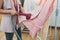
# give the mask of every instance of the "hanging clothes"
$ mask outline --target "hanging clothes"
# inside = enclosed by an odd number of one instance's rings
[[[25,6],[25,12],[33,14],[32,15],[30,20],[27,20],[23,21],[23,24],[27,27],[30,32],[30,34],[33,38],[39,30],[44,27],[44,24],[47,20],[51,14],[53,10],[53,8],[54,0],[40,0],[40,4],[37,6],[38,5],[33,5],[35,0],[34,1],[32,0],[26,0],[24,4],[26,5]],[[39,2],[38,1],[38,3],[39,3]],[[26,3],[27,4],[25,4],[25,3]],[[33,7],[33,8],[32,9],[32,7]]]

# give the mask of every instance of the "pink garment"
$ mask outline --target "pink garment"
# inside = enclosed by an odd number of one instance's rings
[[[44,24],[47,20],[51,14],[53,10],[53,8],[54,0],[46,0],[44,4],[43,5],[44,5],[42,9],[41,8],[41,12],[40,10],[38,14],[40,14],[32,20],[27,20],[23,21],[23,24],[27,27],[30,32],[30,34],[33,38],[35,36],[38,31],[42,28],[43,28]],[[40,8],[41,7],[37,8],[40,9]],[[40,3],[42,4],[42,2]]]

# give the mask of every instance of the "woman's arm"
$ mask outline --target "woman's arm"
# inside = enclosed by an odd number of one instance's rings
[[[3,1],[4,0],[0,0],[0,13],[2,14],[6,13],[4,14],[12,14],[12,15],[16,14],[16,11],[14,10],[6,10],[2,9]]]
[[[6,13],[4,14],[12,14],[13,15],[18,13],[14,10],[6,10],[0,9],[0,13],[2,14]]]
[[[10,10],[6,10],[0,9],[0,13],[4,14],[3,13],[9,14],[10,12]]]

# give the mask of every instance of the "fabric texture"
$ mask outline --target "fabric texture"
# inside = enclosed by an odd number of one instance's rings
[[[30,20],[25,20],[25,21],[23,21],[23,24],[28,28],[29,31],[31,31],[29,32],[32,37],[34,37],[39,30],[44,27],[44,23],[47,21],[48,18],[49,18],[49,16],[50,16],[53,10],[53,4],[54,4],[54,0],[40,0],[40,4],[38,6],[33,5],[34,4],[34,1],[33,0],[29,0],[30,1],[26,0],[26,2],[25,2],[26,4],[25,4],[25,11],[32,14],[32,15]],[[32,4],[30,3],[33,2]],[[28,5],[30,6],[28,7]],[[33,6],[33,8],[31,8]],[[32,9],[34,9],[32,10]],[[39,3],[39,2],[38,2]],[[28,3],[28,4],[27,3]],[[32,6],[31,6],[32,5]]]

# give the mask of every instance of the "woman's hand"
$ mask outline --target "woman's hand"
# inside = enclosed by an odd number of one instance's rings
[[[23,13],[25,13],[25,11],[21,4],[19,6],[19,11]]]
[[[19,6],[20,12],[24,13],[25,11],[23,7],[21,5],[20,8]]]
[[[13,15],[17,15],[17,11],[13,10],[10,10],[10,13]]]

